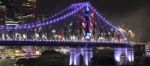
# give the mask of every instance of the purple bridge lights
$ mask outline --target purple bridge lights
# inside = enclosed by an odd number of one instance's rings
[[[93,51],[92,47],[95,46],[103,46],[107,45],[108,46],[112,46],[116,47],[117,45],[124,46],[123,48],[115,48],[114,51],[114,58],[118,64],[122,64],[122,61],[123,63],[125,58],[125,62],[133,62],[134,60],[133,48],[129,47],[130,46],[128,42],[129,42],[127,35],[117,27],[112,24],[97,11],[91,4],[87,2],[82,2],[84,3],[79,3],[73,4],[70,6],[61,11],[46,19],[41,21],[37,21],[32,23],[19,25],[16,26],[0,25],[0,41],[2,46],[2,44],[4,45],[8,44],[9,45],[14,45],[14,43],[18,45],[22,44],[23,45],[28,45],[32,44],[37,45],[44,45],[53,46],[51,45],[60,46],[64,46],[62,45],[69,46],[71,49],[70,54],[70,58],[69,65],[77,66],[81,64],[80,61],[82,62],[80,59],[83,59],[83,63],[84,65],[88,66],[90,61],[93,56]]]

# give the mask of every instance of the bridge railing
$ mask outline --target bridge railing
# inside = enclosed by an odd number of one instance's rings
[[[125,41],[121,40],[96,40],[92,39],[89,41],[77,39],[73,40],[74,39],[54,39],[40,38],[41,39],[33,38],[29,38],[31,39],[25,38],[10,38],[4,39],[0,38],[0,41],[33,41],[46,42],[89,42],[93,43],[91,42],[96,43],[127,43]]]

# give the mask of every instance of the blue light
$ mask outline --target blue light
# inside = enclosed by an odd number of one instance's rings
[[[90,11],[89,7],[86,7],[86,11],[90,12],[88,11]]]
[[[91,37],[91,33],[86,33],[86,37],[85,37],[88,41]]]

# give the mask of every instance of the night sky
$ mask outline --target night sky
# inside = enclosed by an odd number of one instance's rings
[[[94,7],[98,10],[111,22],[116,25],[119,25],[124,24],[124,27],[130,29],[134,32],[136,33],[136,40],[139,41],[150,41],[150,0],[89,0]],[[78,2],[82,2],[84,0],[37,0],[37,9],[39,14],[52,14],[59,11],[60,10],[64,8],[69,5],[69,4]]]

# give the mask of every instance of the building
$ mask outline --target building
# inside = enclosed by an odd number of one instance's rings
[[[2,0],[3,3],[2,4],[6,6],[6,17],[5,21],[6,19],[6,24],[12,25],[16,24],[14,25],[18,24],[22,24],[30,22],[32,22],[37,21],[35,19],[36,5],[36,0]]]
[[[2,0],[2,5],[6,6],[6,9],[5,14],[6,12],[5,19],[5,24],[8,25],[14,25],[18,24],[17,17],[16,19],[16,14],[20,13],[19,12],[19,8],[20,8],[19,4],[19,2],[22,0],[18,1],[20,0]],[[16,5],[16,3],[17,3],[17,4]],[[18,6],[19,6],[19,7],[18,7]]]
[[[0,2],[0,25],[4,25],[5,23],[6,10],[6,6],[2,5],[2,2]]]
[[[23,0],[22,3],[21,7],[22,5],[22,12],[23,10],[22,14],[24,21],[30,23],[28,22],[33,22],[37,19],[35,18],[36,8],[36,0]]]
[[[148,45],[145,45],[145,55],[148,57],[150,57],[150,44],[146,44]]]

